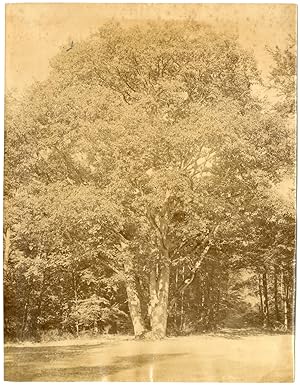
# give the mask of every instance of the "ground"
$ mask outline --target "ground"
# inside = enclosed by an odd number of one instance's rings
[[[232,382],[293,382],[293,337],[289,335],[268,335],[252,331],[230,329],[211,334],[182,337],[172,337],[159,341],[136,341],[129,337],[103,337],[92,340],[77,340],[39,344],[5,345],[5,381],[137,381]]]

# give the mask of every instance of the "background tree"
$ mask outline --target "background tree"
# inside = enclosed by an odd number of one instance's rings
[[[283,50],[277,46],[274,48],[268,48],[268,51],[272,57],[274,62],[270,75],[271,87],[276,90],[278,95],[281,99],[276,106],[279,112],[280,112],[284,115],[295,114],[296,102],[296,40],[290,35],[287,47]]]

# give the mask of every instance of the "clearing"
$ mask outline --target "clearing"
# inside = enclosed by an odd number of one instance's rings
[[[277,335],[269,335],[247,330],[228,329],[212,334],[182,337],[171,337],[161,341],[136,341],[131,337],[101,337],[94,340],[84,340],[60,341],[50,343],[10,345],[5,345],[5,381],[142,381],[227,382],[293,382],[293,336],[285,334]]]

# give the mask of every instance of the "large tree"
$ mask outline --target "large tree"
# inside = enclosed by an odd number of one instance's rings
[[[228,238],[249,205],[269,183],[280,180],[282,169],[292,156],[292,149],[286,137],[286,129],[280,118],[262,112],[258,101],[251,95],[251,86],[260,80],[253,57],[242,49],[234,38],[216,34],[211,28],[192,22],[180,23],[154,23],[125,28],[118,25],[106,25],[86,41],[75,43],[71,50],[62,50],[51,62],[51,72],[48,80],[35,85],[18,108],[12,120],[8,114],[6,172],[11,185],[12,203],[21,197],[12,191],[22,185],[28,194],[36,197],[33,217],[19,217],[19,222],[29,223],[27,244],[36,233],[35,243],[46,242],[48,253],[57,250],[75,255],[85,251],[97,255],[100,263],[123,275],[135,336],[141,336],[150,328],[153,337],[162,338],[166,334],[168,311],[175,304],[169,297],[170,279],[179,263],[188,264],[190,273],[174,295],[182,294],[193,281],[205,258],[228,251]],[[45,198],[50,211],[40,215]],[[15,219],[11,228],[17,232]]]

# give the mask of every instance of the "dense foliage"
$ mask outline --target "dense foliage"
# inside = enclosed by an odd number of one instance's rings
[[[20,101],[8,94],[6,104],[5,188],[5,333],[8,338],[37,338],[46,333],[121,333],[133,330],[136,336],[143,336],[150,330],[151,337],[162,338],[167,333],[186,333],[210,330],[220,326],[259,326],[287,329],[292,326],[294,282],[294,219],[293,197],[281,197],[278,186],[293,168],[294,144],[289,122],[294,110],[288,110],[289,118],[277,107],[265,110],[261,101],[253,96],[250,87],[261,82],[254,58],[240,47],[234,38],[217,34],[208,27],[191,22],[181,23],[155,23],[127,28],[116,25],[106,25],[86,41],[75,43],[71,50],[62,50],[51,62],[51,70],[48,80],[34,85]],[[293,55],[293,51],[276,53],[273,81],[277,86],[279,69],[285,55]],[[293,79],[286,80],[287,88]],[[289,76],[294,73],[281,71]]]

